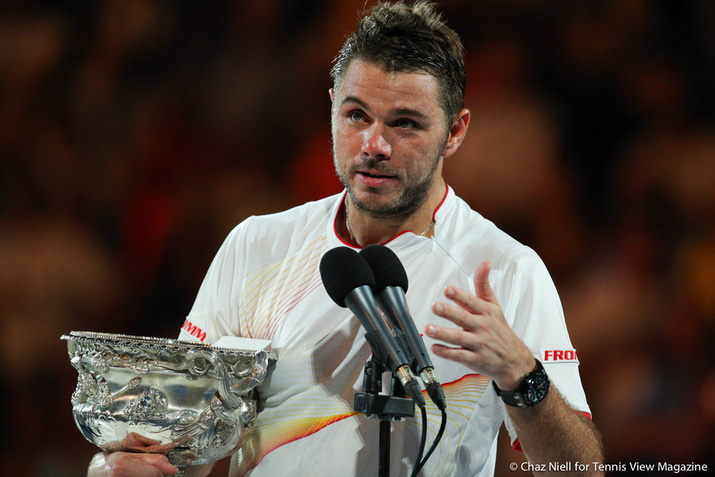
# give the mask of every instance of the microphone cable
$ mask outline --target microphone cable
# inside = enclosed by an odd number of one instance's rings
[[[422,467],[418,464],[421,462],[426,444],[427,434],[427,419],[426,406],[421,408],[420,407],[422,419],[422,426],[420,442],[417,455],[417,464],[410,477],[416,477]]]
[[[417,477],[419,473],[436,448],[443,436],[447,422],[446,409],[440,409],[441,413],[441,424],[434,441],[429,450],[421,461],[422,454],[426,440],[427,425],[426,410],[422,408],[423,425],[422,432],[422,436],[420,446],[418,453],[418,463],[413,470],[410,477]]]

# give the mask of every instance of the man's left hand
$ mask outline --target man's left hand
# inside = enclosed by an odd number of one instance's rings
[[[509,326],[489,283],[488,277],[491,267],[490,262],[484,262],[478,267],[474,277],[476,296],[470,293],[453,286],[447,286],[443,294],[455,304],[439,302],[433,303],[432,310],[435,314],[452,322],[462,329],[447,328],[431,324],[426,327],[426,335],[450,345],[434,344],[431,349],[437,356],[461,363],[478,373],[491,377],[500,389],[508,391],[516,390],[524,376],[535,368],[535,360],[530,350],[515,334]]]

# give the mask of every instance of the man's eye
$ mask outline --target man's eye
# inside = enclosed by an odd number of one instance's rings
[[[396,127],[404,129],[413,129],[418,127],[417,123],[416,123],[412,120],[404,118],[398,120],[394,123]]]
[[[361,121],[365,119],[365,115],[360,111],[351,111],[348,115],[349,119],[350,119],[354,121]]]

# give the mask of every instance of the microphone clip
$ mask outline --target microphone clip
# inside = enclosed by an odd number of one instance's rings
[[[368,418],[377,418],[381,421],[398,420],[404,417],[412,417],[415,413],[415,402],[411,397],[407,397],[403,386],[395,375],[391,373],[391,395],[381,394],[383,381],[382,376],[386,370],[379,357],[373,356],[364,365],[363,392],[355,394],[353,407],[356,412],[364,414]]]

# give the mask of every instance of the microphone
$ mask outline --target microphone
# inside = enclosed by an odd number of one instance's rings
[[[338,247],[327,251],[321,260],[320,269],[322,281],[329,296],[338,306],[350,308],[367,332],[367,338],[375,355],[379,357],[398,379],[407,393],[422,409],[425,405],[420,386],[409,365],[409,360],[392,335],[377,306],[373,291],[374,277],[370,267],[357,252],[347,247]]]
[[[403,331],[410,348],[415,357],[415,364],[414,371],[421,376],[428,393],[435,404],[443,411],[446,407],[446,399],[441,385],[434,374],[434,368],[423,341],[416,327],[408,307],[405,294],[408,287],[408,278],[405,270],[401,262],[395,253],[387,247],[382,245],[369,245],[359,253],[365,260],[372,270],[375,281],[375,294],[379,307],[395,326]]]

